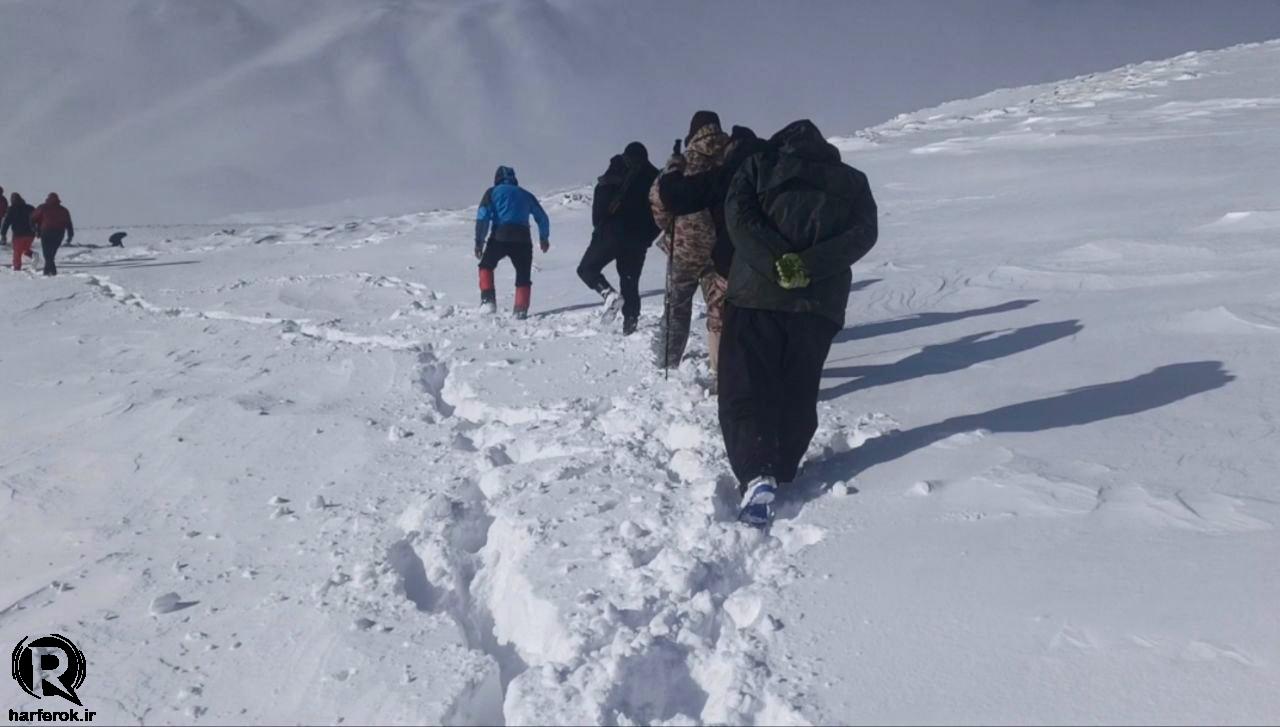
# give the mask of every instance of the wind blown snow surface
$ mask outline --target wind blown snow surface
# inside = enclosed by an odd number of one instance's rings
[[[532,320],[477,315],[469,211],[159,237],[139,230],[126,249],[68,248],[61,277],[0,274],[3,397],[0,409],[0,636],[7,642],[54,631],[72,638],[89,658],[81,699],[106,722],[644,723],[1015,722],[1274,722],[1280,718],[1280,510],[1276,359],[1280,344],[1280,72],[1280,43],[1177,57],[1042,87],[1004,91],[910,115],[836,142],[872,181],[883,212],[880,246],[858,266],[848,319],[828,362],[817,440],[769,535],[738,525],[701,344],[669,381],[651,367],[646,341],[658,318],[663,257],[650,255],[641,335],[623,339],[573,274],[590,225],[585,191],[548,198],[555,247],[536,261]],[[11,684],[5,707],[41,707]],[[511,271],[498,272],[502,307],[511,305]]]

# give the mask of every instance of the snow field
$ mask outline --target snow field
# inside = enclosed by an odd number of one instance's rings
[[[768,535],[737,525],[697,320],[689,360],[667,380],[649,365],[648,340],[660,311],[661,253],[646,265],[641,335],[623,339],[573,273],[588,232],[588,195],[577,189],[548,197],[555,248],[537,256],[531,321],[510,319],[511,269],[498,269],[499,315],[478,315],[468,210],[314,225],[229,225],[226,231],[140,231],[127,249],[67,248],[59,278],[0,274],[0,369],[8,372],[0,444],[0,637],[65,632],[87,653],[90,673],[81,694],[111,722],[633,723],[1032,722],[1267,722],[1275,717],[1280,640],[1273,558],[1277,543],[1274,357],[1280,318],[1274,164],[1277,43],[1186,56],[1033,89],[1015,89],[902,117],[838,143],[871,178],[882,208],[882,243],[857,269],[848,320],[828,359],[817,434],[801,477],[777,502],[778,522]]]

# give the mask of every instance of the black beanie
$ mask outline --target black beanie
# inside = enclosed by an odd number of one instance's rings
[[[714,124],[719,128],[720,122],[719,115],[712,111],[704,110],[700,110],[694,114],[691,120],[688,134],[686,141],[694,136],[696,132],[705,126],[710,124]]]

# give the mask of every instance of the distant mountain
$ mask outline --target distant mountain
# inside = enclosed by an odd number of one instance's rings
[[[495,165],[583,157],[580,138],[561,132],[573,118],[611,128],[627,127],[607,110],[590,108],[591,44],[565,42],[574,22],[544,2],[450,4],[390,2],[148,0],[144,2],[13,3],[0,5],[0,55],[7,72],[0,124],[0,184],[35,198],[57,189],[83,217],[106,222],[199,221],[238,212],[321,206],[365,215],[423,206],[426,199],[445,204],[474,203]],[[568,171],[562,179],[542,178],[530,167],[524,176],[540,188],[581,180],[588,174],[561,163]]]

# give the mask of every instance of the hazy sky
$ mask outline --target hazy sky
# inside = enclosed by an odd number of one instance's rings
[[[458,0],[0,0],[0,139],[0,184],[37,198],[55,189],[86,216],[112,222],[191,221],[250,211],[306,208],[363,215],[475,203],[497,164],[514,164],[525,182],[540,190],[589,183],[630,139],[642,140],[658,162],[698,108],[716,109],[726,125],[743,122],[765,135],[796,118],[811,117],[827,135],[848,134],[901,113],[1010,86],[1047,82],[1135,62],[1280,37],[1280,1],[952,0],[781,1],[741,0]]]

